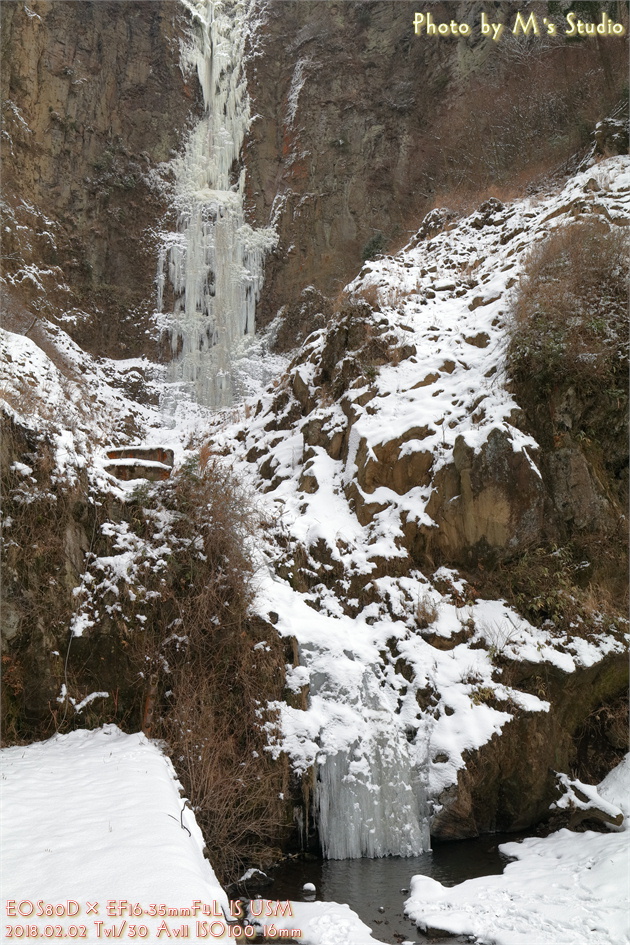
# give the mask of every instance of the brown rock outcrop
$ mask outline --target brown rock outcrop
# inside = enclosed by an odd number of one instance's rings
[[[402,436],[374,446],[372,450],[368,450],[366,441],[362,439],[357,452],[357,481],[364,491],[371,493],[381,485],[392,489],[399,495],[403,495],[415,486],[428,484],[430,470],[433,464],[432,452],[418,448],[414,445],[430,434],[426,428],[414,427],[405,432]],[[412,449],[404,450],[404,444],[414,444]]]
[[[447,561],[463,563],[471,557],[482,556],[488,552],[515,552],[541,539],[543,532],[545,500],[545,491],[541,477],[528,453],[524,450],[515,450],[510,436],[496,428],[478,452],[467,446],[462,436],[457,438],[453,451],[453,462],[438,472],[434,481],[434,489],[426,510],[437,525],[436,529],[422,531],[419,542],[434,551],[438,551]]]
[[[624,653],[608,657],[593,666],[578,668],[570,675],[546,664],[543,668],[523,663],[513,665],[516,684],[524,688],[534,686],[551,704],[550,712],[520,713],[504,727],[500,736],[496,736],[469,757],[466,768],[459,772],[457,785],[450,788],[438,799],[443,808],[432,819],[432,836],[441,839],[458,839],[501,830],[518,831],[549,817],[549,806],[557,795],[555,771],[569,771],[575,764],[578,753],[576,733],[593,711],[609,700],[614,700],[628,683],[628,663]]]

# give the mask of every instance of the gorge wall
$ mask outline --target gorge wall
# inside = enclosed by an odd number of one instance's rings
[[[180,45],[186,26],[185,8],[172,0],[130,3],[86,2],[61,3],[44,1],[31,4],[2,3],[3,185],[6,217],[3,236],[4,271],[9,280],[3,314],[18,331],[25,331],[32,321],[29,313],[56,320],[89,352],[120,357],[155,355],[155,346],[147,336],[149,314],[155,310],[156,242],[151,233],[167,212],[166,186],[160,186],[155,167],[173,157],[196,113],[200,94],[196,77],[182,74],[179,63]]]
[[[403,0],[333,3],[326,0],[256,4],[247,65],[252,123],[245,149],[247,215],[253,226],[277,226],[279,245],[266,259],[265,283],[257,314],[258,327],[267,325],[284,304],[286,329],[278,335],[279,347],[288,347],[309,328],[309,315],[299,315],[301,293],[309,284],[333,298],[356,272],[364,256],[402,246],[435,201],[462,202],[499,187],[519,194],[528,181],[559,167],[588,142],[589,131],[619,97],[625,73],[625,44],[578,43],[549,46],[527,37],[507,37],[499,47],[477,30],[481,12],[510,23],[515,4],[482,2],[431,4],[435,21],[454,19],[476,26],[468,37],[435,41],[414,36],[409,4]],[[30,6],[8,0],[2,4],[3,176],[7,217],[4,234],[5,269],[11,282],[6,310],[23,332],[31,321],[24,309],[63,321],[64,328],[87,350],[117,357],[171,357],[148,316],[155,310],[158,230],[175,225],[168,215],[172,171],[166,162],[182,151],[189,130],[203,110],[197,74],[181,70],[180,55],[191,15],[177,0],[132,3],[35,0]],[[540,15],[548,5],[530,4]]]

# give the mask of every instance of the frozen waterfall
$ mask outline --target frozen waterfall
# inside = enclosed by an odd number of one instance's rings
[[[330,859],[417,855],[430,850],[429,822],[426,801],[425,756],[418,763],[415,757],[419,747],[409,745],[399,718],[392,710],[374,667],[365,666],[359,692],[349,699],[356,722],[340,741],[337,735],[328,746],[323,738],[325,753],[320,756],[315,796],[315,809],[323,855]],[[329,681],[320,678],[323,687],[310,688],[313,696],[329,688]]]
[[[182,51],[183,68],[196,68],[203,94],[204,114],[191,134],[183,154],[174,161],[177,232],[163,235],[158,265],[158,314],[170,333],[173,358],[169,366],[169,380],[198,403],[216,407],[228,406],[239,391],[234,360],[244,342],[253,335],[256,302],[262,285],[264,256],[277,242],[273,229],[254,229],[245,222],[243,203],[245,171],[240,162],[241,147],[251,118],[243,64],[245,36],[251,26],[252,0],[181,0],[193,16],[190,45]],[[173,312],[163,313],[167,283],[172,288]]]
[[[176,230],[162,236],[157,278],[159,320],[170,332],[172,352],[164,407],[187,398],[211,407],[227,407],[240,393],[238,358],[254,331],[255,308],[262,284],[264,255],[277,243],[273,229],[254,229],[245,222],[244,207],[245,172],[240,155],[250,116],[243,62],[246,36],[253,26],[254,0],[181,0],[192,15],[191,38],[181,57],[183,69],[196,69],[203,93],[204,114],[191,133],[183,154],[173,162]],[[422,765],[418,760],[418,745],[411,745],[379,667],[348,656],[331,662],[329,651],[309,654],[327,666],[324,672],[311,674],[311,698],[328,703],[332,727],[323,726],[316,749],[319,773],[314,801],[324,856],[333,859],[418,854],[430,848]],[[353,722],[336,725],[339,717]]]

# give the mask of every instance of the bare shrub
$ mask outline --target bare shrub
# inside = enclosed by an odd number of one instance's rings
[[[153,734],[164,739],[203,832],[214,867],[223,879],[232,879],[245,863],[265,864],[286,820],[281,799],[286,773],[281,762],[273,762],[265,748],[267,740],[262,727],[269,719],[265,703],[281,696],[284,658],[282,645],[274,630],[249,614],[254,592],[254,573],[246,548],[257,522],[249,501],[231,472],[205,449],[179,472],[160,494],[160,506],[174,514],[169,540],[174,550],[166,573],[160,581],[159,602],[150,611],[142,632],[136,634],[135,658],[145,683],[144,717]],[[150,515],[138,524],[143,527]]]
[[[509,359],[510,369],[515,379],[537,384],[539,393],[544,394],[566,379],[584,390],[605,388],[620,397],[625,396],[626,352],[628,337],[627,306],[627,280],[630,269],[628,237],[624,233],[609,229],[603,222],[583,222],[559,229],[531,253],[513,305],[513,323]]]
[[[507,650],[518,640],[518,631],[516,627],[513,623],[506,621],[493,621],[487,624],[481,624],[480,631],[488,645],[488,653],[492,661],[500,660],[505,657]]]
[[[1,659],[2,686],[0,692],[2,715],[2,730],[0,740],[0,746],[18,744],[29,740],[22,737],[19,726],[19,716],[15,707],[19,705],[24,691],[24,670],[17,658],[12,655],[4,654]]]
[[[412,289],[404,287],[400,285],[391,286],[384,295],[383,301],[388,306],[392,308],[397,308],[403,305],[409,298],[418,293],[419,289],[417,285]]]
[[[542,183],[551,173],[566,173],[569,163],[588,146],[591,133],[597,123],[627,95],[627,43],[558,43],[550,47],[539,37],[519,40],[507,33],[497,48],[492,70],[470,76],[466,95],[453,98],[443,111],[423,155],[427,172],[426,190],[434,195],[433,206],[440,206],[439,193],[447,195],[447,205],[455,208],[457,196],[473,195],[477,204],[483,196],[497,196],[501,201],[520,194],[528,181]]]
[[[380,292],[378,286],[373,284],[350,288],[344,287],[332,301],[333,311],[334,316],[361,315],[367,317],[370,312],[379,311],[381,305]]]
[[[617,764],[622,761],[628,747],[628,697],[626,692],[615,700],[610,699],[596,707],[582,723],[576,733],[577,757],[571,773],[575,777],[588,783],[598,783]]]
[[[416,607],[416,618],[417,624],[420,629],[427,629],[437,619],[438,613],[438,607],[428,594],[423,594],[418,600]]]
[[[544,627],[548,632],[561,639],[574,637],[595,638],[603,633],[614,634],[621,640],[627,630],[626,609],[617,594],[610,593],[600,579],[585,586],[584,573],[591,573],[590,559],[606,553],[599,543],[590,547],[572,542],[561,546],[540,547],[526,551],[518,557],[504,562],[495,570],[479,576],[480,592],[484,596],[502,598],[533,625]],[[496,657],[503,656],[510,645],[518,640],[518,632],[510,633],[505,625],[483,627],[484,636]],[[616,557],[624,558],[618,547],[612,544],[605,564]],[[603,545],[611,545],[609,538]]]
[[[171,706],[161,717],[157,730],[167,741],[169,752],[203,832],[213,866],[224,880],[234,880],[245,865],[257,864],[264,867],[280,854],[275,845],[286,821],[281,800],[284,773],[281,763],[274,763],[265,751],[265,739],[260,727],[265,718],[256,716],[260,695],[260,668],[252,658],[252,638],[239,640],[244,652],[240,660],[224,654],[222,666],[214,667],[204,678],[195,671],[196,662],[204,662],[198,651],[198,640],[193,640],[187,649],[188,658],[173,670]],[[277,665],[267,667],[271,681],[277,673]]]
[[[476,630],[476,625],[471,607],[461,607],[456,604],[456,611],[458,623],[460,624],[460,632],[466,637],[472,636]]]
[[[354,301],[354,302],[361,301],[366,302],[370,307],[372,311],[378,311],[381,305],[379,289],[376,285],[370,284],[355,290],[350,294],[343,294],[338,297],[340,302],[339,309],[343,308],[343,303]]]
[[[627,436],[628,368],[627,276],[630,269],[628,236],[603,221],[589,220],[558,229],[531,253],[514,298],[508,364],[517,401],[547,455],[580,452],[622,516],[627,500]],[[619,616],[627,610],[627,545],[624,531],[605,530],[594,519],[595,528],[581,529],[570,523],[571,544],[529,551],[500,569],[498,594],[505,595],[530,621],[540,624],[549,621],[561,632],[586,636],[620,629]]]

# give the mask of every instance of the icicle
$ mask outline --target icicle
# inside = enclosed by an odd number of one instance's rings
[[[161,315],[167,274],[175,299],[173,313],[166,319],[170,325],[173,360],[170,366],[170,381],[182,384],[196,402],[216,407],[230,405],[234,394],[234,356],[241,341],[254,334],[255,308],[263,282],[263,257],[278,241],[272,228],[255,230],[245,223],[243,203],[245,171],[237,172],[240,154],[250,117],[243,65],[243,51],[252,0],[236,0],[223,3],[218,0],[182,0],[193,15],[194,31],[192,45],[184,51],[184,65],[197,69],[204,100],[204,115],[192,133],[183,156],[175,162],[175,196],[178,215],[178,233],[165,235],[158,265],[158,311]]]

